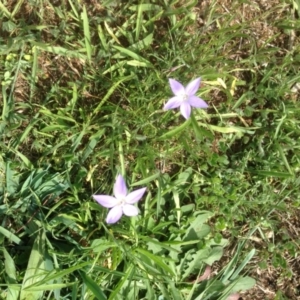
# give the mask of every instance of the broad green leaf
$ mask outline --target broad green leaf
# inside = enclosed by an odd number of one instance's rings
[[[181,185],[185,185],[188,181],[191,176],[192,176],[193,170],[192,168],[187,168],[187,169],[183,171],[179,174],[177,179],[176,180],[173,185],[176,187],[177,186]]]
[[[98,300],[105,300],[107,299],[103,292],[100,288],[98,284],[82,271],[80,274],[82,278],[84,283],[85,283],[88,288],[94,295]]]
[[[26,272],[24,276],[23,281],[22,287],[20,295],[20,300],[36,300],[41,299],[43,295],[43,291],[37,291],[27,290],[27,288],[36,286],[44,279],[47,273],[47,269],[46,262],[47,257],[45,238],[45,233],[42,231],[40,231],[37,236],[34,243],[29,259]]]
[[[6,184],[6,190],[8,194],[12,195],[16,190],[18,185],[15,178],[14,177],[15,172],[10,168],[11,161],[7,161],[5,167],[5,174],[6,180],[5,178]]]
[[[5,262],[4,260],[5,267],[5,271],[8,276],[8,279],[11,280],[13,281],[8,283],[16,283],[16,270],[15,266],[14,261],[5,248],[3,246],[3,251]]]
[[[212,217],[213,217],[214,214],[212,212],[208,211],[201,211],[197,213],[197,215],[196,219],[192,222],[191,226],[196,226],[202,224],[206,222]]]
[[[202,224],[202,225],[196,228],[190,227],[187,231],[183,238],[184,241],[190,241],[195,243],[197,241],[207,236],[210,232],[210,226],[206,225],[207,224]]]
[[[204,238],[210,232],[210,228],[208,225],[204,224],[212,215],[213,214],[209,212],[206,212],[199,214],[191,224],[187,230],[186,229],[186,234],[184,235],[183,240],[186,241],[198,240]]]
[[[230,294],[241,291],[245,291],[250,289],[254,286],[256,282],[253,278],[247,276],[245,277],[240,277],[235,280],[225,289],[224,294]]]
[[[223,255],[223,248],[221,247],[212,247],[211,251],[210,251],[209,255],[206,259],[202,260],[208,265],[212,266],[212,264],[216,261],[220,260]]]
[[[181,211],[183,214],[192,212],[195,208],[195,204],[191,203],[192,204],[189,204],[181,206]]]
[[[4,262],[5,267],[5,271],[7,275],[6,280],[8,285],[7,290],[7,294],[6,299],[9,300],[18,300],[19,295],[19,291],[11,287],[10,284],[17,284],[16,268],[15,265],[13,258],[12,258],[4,247],[3,248],[3,252],[5,261]]]
[[[109,249],[113,248],[118,246],[114,243],[107,240],[103,238],[99,239],[94,239],[90,247],[93,251],[93,252],[97,253],[101,253],[106,250]]]
[[[153,41],[153,33],[150,34],[143,39],[134,44],[133,43],[130,47],[130,49],[137,50],[139,51],[144,49],[151,45]]]
[[[21,239],[17,237],[17,236],[1,226],[0,227],[0,233],[4,235],[7,238],[17,244],[21,244],[22,243]]]
[[[183,281],[188,277],[194,273],[199,271],[205,264],[204,261],[208,258],[210,253],[210,249],[209,248],[205,248],[205,249],[198,250],[193,256],[192,254],[192,260],[190,261],[187,260],[188,252],[186,256],[185,255],[186,263],[182,263],[179,273],[181,274],[181,280]],[[185,269],[183,269],[186,265],[187,263],[187,268]]]
[[[155,249],[155,251],[159,252],[163,249],[165,249],[171,252],[172,251],[174,251],[178,253],[181,251],[176,249],[178,248],[170,247],[170,246],[169,242],[161,242],[156,239],[154,239],[150,237],[144,236],[140,236],[140,239],[142,239],[146,241],[149,249]],[[156,254],[155,252],[154,254]]]
[[[158,239],[155,243],[153,239],[150,242],[150,240],[146,243],[147,247],[148,250],[152,252],[152,253],[156,255],[162,252],[163,250],[163,248],[158,241]]]

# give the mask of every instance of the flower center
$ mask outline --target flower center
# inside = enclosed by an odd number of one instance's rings
[[[182,94],[181,97],[182,97],[182,101],[185,102],[188,100],[188,95],[186,94]]]
[[[119,200],[119,201],[117,205],[122,206],[122,207],[126,204],[125,199],[126,198],[122,198],[117,200]]]

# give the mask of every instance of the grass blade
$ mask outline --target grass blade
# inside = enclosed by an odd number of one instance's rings
[[[86,49],[88,61],[90,64],[92,56],[91,39],[90,33],[89,22],[87,13],[85,5],[83,7],[83,11],[81,14],[81,18],[83,22],[84,36]]]
[[[95,114],[99,111],[102,106],[109,98],[113,93],[115,90],[120,84],[130,80],[134,78],[135,78],[135,74],[132,74],[128,76],[122,78],[118,81],[111,87],[103,98],[94,111],[94,115]]]
[[[143,13],[142,2],[141,4],[137,6],[137,17],[135,32],[135,41],[138,41],[139,39],[141,29],[143,20]]]
[[[5,6],[5,4],[4,6],[1,0],[0,2],[0,9],[4,14],[4,15],[10,19],[13,17],[11,13],[9,12]]]
[[[252,249],[246,256],[242,263],[239,266],[234,273],[230,278],[230,280],[232,280],[236,279],[239,274],[244,268],[246,265],[252,258],[255,254],[255,249]]]
[[[119,46],[114,46],[112,47],[118,50],[123,54],[127,56],[131,57],[135,60],[141,63],[144,63],[146,67],[148,67],[152,68],[153,66],[149,61],[132,51]]]

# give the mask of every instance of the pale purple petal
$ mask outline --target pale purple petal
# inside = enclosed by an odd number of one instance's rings
[[[129,204],[125,204],[123,207],[123,212],[126,216],[133,217],[131,216],[136,216],[138,215],[138,211],[137,207],[134,206]]]
[[[208,106],[206,102],[202,99],[196,96],[189,96],[188,101],[188,102],[192,107],[201,108],[207,108]]]
[[[118,205],[118,206],[113,207],[109,212],[106,218],[106,221],[108,224],[112,224],[118,222],[121,217],[123,213],[122,206]]]
[[[117,205],[119,201],[114,197],[105,195],[93,195],[93,197],[98,203],[104,207],[109,208],[111,208]]]
[[[181,105],[182,101],[182,97],[178,96],[174,96],[176,97],[172,97],[166,104],[165,103],[164,110],[167,110],[179,107]]]
[[[169,82],[171,89],[174,94],[174,95],[178,96],[176,95],[181,95],[185,93],[185,89],[183,85],[179,82],[173,79],[169,79]]]
[[[201,78],[197,78],[191,82],[187,85],[185,89],[185,93],[189,96],[195,95],[195,94],[199,88],[201,80]]]
[[[114,194],[117,199],[119,199],[124,198],[127,194],[127,189],[126,184],[124,178],[120,175],[119,174],[114,185]]]
[[[130,193],[126,196],[125,201],[128,204],[132,204],[137,202],[141,199],[144,194],[146,190],[146,188],[143,188],[136,190]]]
[[[190,116],[191,111],[191,107],[189,103],[185,102],[183,102],[180,107],[181,114],[182,114],[185,119],[188,119]]]

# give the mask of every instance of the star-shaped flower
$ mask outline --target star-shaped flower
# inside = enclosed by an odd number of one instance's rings
[[[122,216],[124,214],[129,217],[138,215],[138,209],[133,204],[137,202],[141,199],[145,192],[147,188],[142,188],[134,191],[128,194],[127,188],[124,179],[121,175],[118,175],[113,189],[113,193],[115,197],[107,195],[93,195],[93,198],[101,205],[107,208],[111,208],[106,218],[106,222],[110,224],[116,223]]]
[[[208,106],[206,102],[202,99],[195,95],[195,94],[199,88],[200,84],[201,78],[197,78],[192,81],[185,87],[179,82],[173,79],[169,79],[169,82],[171,89],[175,96],[170,99],[164,106],[164,110],[174,109],[175,108],[180,107],[181,113],[185,119],[189,119],[191,112],[191,107],[202,108],[207,108]]]

